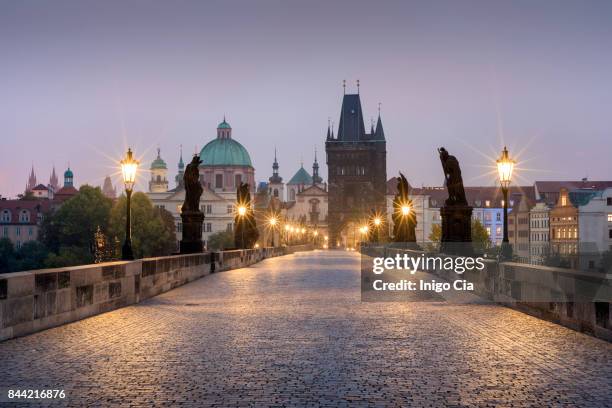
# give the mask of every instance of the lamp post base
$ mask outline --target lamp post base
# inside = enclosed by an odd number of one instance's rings
[[[202,225],[204,218],[204,214],[200,211],[184,211],[181,213],[182,225],[182,239],[180,242],[180,254],[199,253],[203,252],[202,231]]]
[[[122,260],[134,260],[133,250],[132,249],[131,242],[126,240],[122,247]]]

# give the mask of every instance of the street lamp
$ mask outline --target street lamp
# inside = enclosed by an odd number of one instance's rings
[[[500,158],[496,161],[499,178],[503,195],[503,209],[504,213],[503,222],[503,229],[502,254],[503,258],[507,259],[511,258],[511,247],[509,243],[508,232],[508,188],[510,184],[515,161],[509,158],[507,147],[504,147]]]
[[[272,246],[275,247],[275,237],[276,227],[278,223],[278,220],[276,216],[272,215],[268,220],[268,223],[272,232]]]
[[[131,196],[132,194],[139,162],[133,158],[132,150],[129,147],[126,157],[120,162],[126,195],[126,230],[125,241],[122,250],[122,260],[133,260],[134,258],[131,240]]]

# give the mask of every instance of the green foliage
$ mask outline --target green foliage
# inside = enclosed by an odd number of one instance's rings
[[[146,194],[139,192],[132,194],[131,202],[132,242],[134,257],[139,258],[169,255],[176,250],[176,236],[174,230],[174,222],[170,213],[162,209],[156,209]],[[122,243],[125,236],[126,210],[127,201],[125,196],[121,196],[117,201],[111,211],[108,232],[110,237],[119,237]]]
[[[89,248],[98,225],[105,232],[108,227],[108,222],[113,201],[104,196],[99,188],[85,185],[80,188],[79,193],[67,201],[54,213],[47,216],[41,225],[41,240],[49,250],[59,254],[61,247]],[[81,260],[86,263],[93,261],[90,255]]]
[[[11,267],[14,261],[15,257],[15,249],[13,243],[7,238],[0,238],[0,273],[4,273],[12,271]]]
[[[29,241],[23,244],[20,249],[16,249],[8,238],[4,238],[0,240],[0,273],[13,272],[27,270],[41,269],[45,267],[45,260],[48,255],[48,251],[44,245],[37,241]]]
[[[433,242],[439,243],[441,240],[441,225],[439,224],[433,224],[431,229],[431,233],[429,235],[429,240]]]
[[[59,253],[50,253],[45,260],[45,267],[50,268],[81,265],[88,263],[93,263],[93,258],[89,248],[77,246],[61,246]]]
[[[477,219],[472,219],[471,226],[472,242],[475,252],[483,252],[489,249],[491,245],[490,237],[486,229],[481,222]]]
[[[223,231],[219,232],[210,235],[207,246],[209,250],[221,250],[234,247],[234,237],[232,233],[227,231]]]

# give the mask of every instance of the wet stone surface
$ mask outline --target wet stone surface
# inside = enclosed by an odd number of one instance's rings
[[[252,267],[215,274],[142,303],[57,328],[0,343],[0,389],[66,389],[67,399],[50,405],[101,406],[415,406],[612,406],[612,344],[503,307],[478,303],[458,305],[442,301],[377,303],[360,302],[359,255],[343,252],[313,252],[269,259]]]

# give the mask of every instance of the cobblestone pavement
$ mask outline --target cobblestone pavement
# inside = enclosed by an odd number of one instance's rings
[[[215,274],[137,305],[0,344],[0,389],[64,388],[68,397],[62,404],[86,406],[366,406],[612,406],[612,344],[503,307],[487,304],[454,305],[446,302],[360,303],[358,254],[340,252],[315,252],[270,259],[252,267]]]

